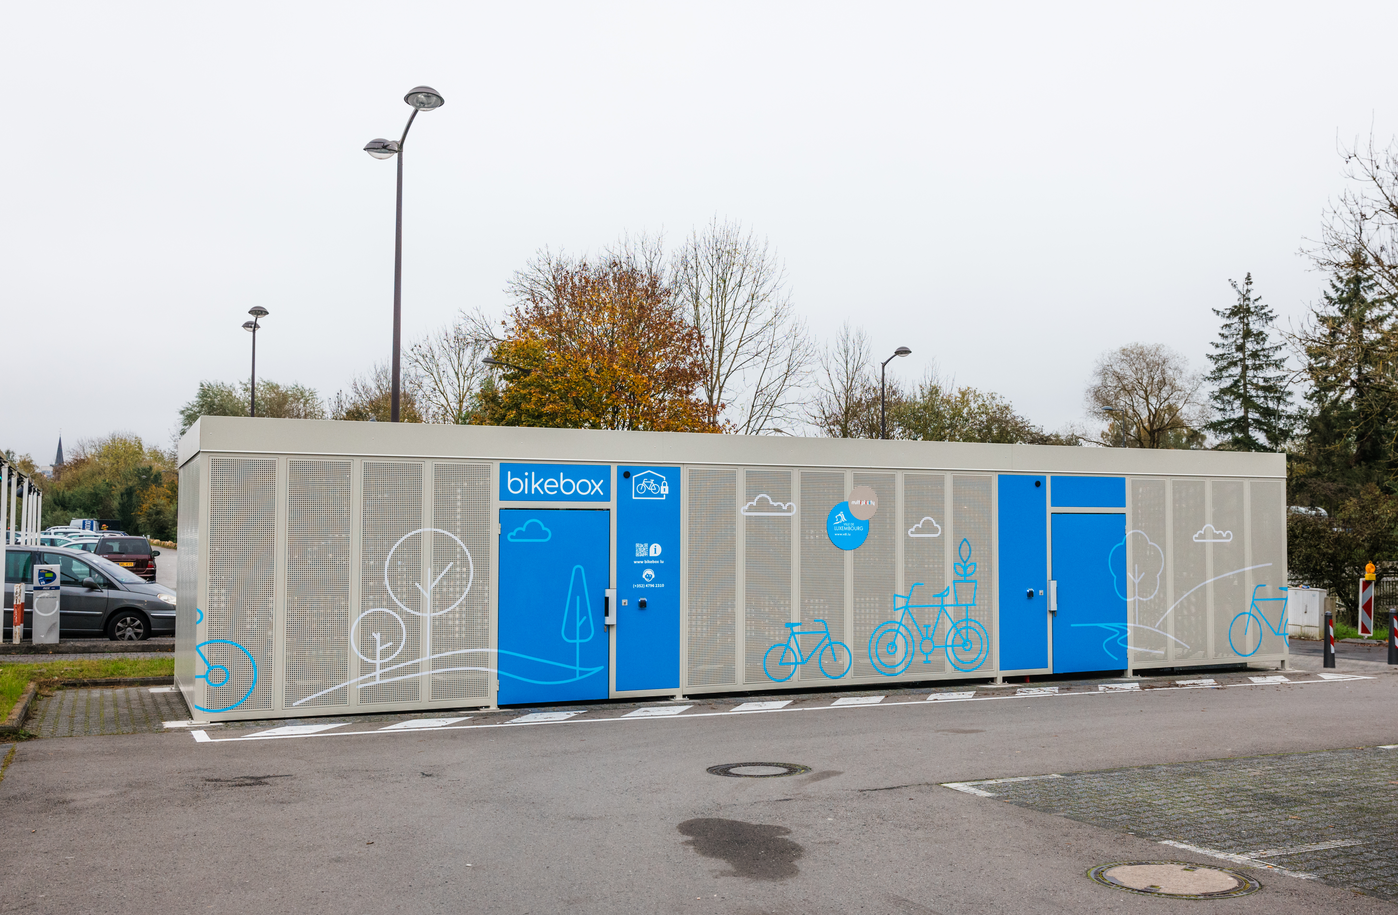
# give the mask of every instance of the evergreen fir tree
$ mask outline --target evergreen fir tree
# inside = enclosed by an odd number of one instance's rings
[[[1228,309],[1213,309],[1222,320],[1219,339],[1212,344],[1214,352],[1208,356],[1214,367],[1207,377],[1214,390],[1212,401],[1217,418],[1204,428],[1221,439],[1220,449],[1244,451],[1280,451],[1290,436],[1290,401],[1280,343],[1271,343],[1268,328],[1275,319],[1275,313],[1254,294],[1252,277],[1249,271],[1242,285],[1229,281],[1237,296],[1236,302]]]

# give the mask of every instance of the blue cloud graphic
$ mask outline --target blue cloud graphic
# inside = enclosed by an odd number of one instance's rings
[[[509,542],[523,543],[534,542],[548,542],[551,538],[551,531],[544,526],[540,520],[531,518],[520,527],[510,532],[506,537]]]

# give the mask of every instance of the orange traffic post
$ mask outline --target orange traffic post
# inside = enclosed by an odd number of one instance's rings
[[[1358,618],[1358,638],[1371,638],[1374,633],[1374,591],[1376,576],[1376,568],[1373,562],[1369,562],[1366,566],[1365,574],[1360,583]]]

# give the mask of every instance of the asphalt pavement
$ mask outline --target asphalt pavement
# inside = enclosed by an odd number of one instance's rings
[[[1096,865],[1127,860],[1178,860],[1245,870],[1263,884],[1259,893],[1213,904],[1248,913],[1394,912],[1389,902],[1286,870],[1230,863],[1188,839],[1220,817],[1216,798],[1134,822],[973,794],[945,784],[1206,762],[1256,769],[1255,757],[1398,744],[1390,710],[1398,696],[1398,676],[1365,655],[1342,658],[1339,679],[1325,680],[1303,651],[1288,672],[1249,671],[1215,687],[1105,680],[1099,688],[1023,694],[977,687],[971,700],[834,703],[833,697],[769,711],[732,712],[751,697],[707,701],[718,713],[586,714],[540,724],[512,723],[532,710],[489,715],[462,710],[444,727],[401,725],[430,715],[398,716],[397,724],[340,718],[260,725],[22,742],[0,784],[0,859],[24,864],[0,870],[0,895],[9,910],[32,912],[295,911],[303,913],[460,912],[549,912],[916,913],[1197,911],[1200,902],[1135,896],[1088,881],[1085,872]],[[1337,834],[1334,824],[1279,811],[1278,786],[1242,779],[1232,807],[1283,832],[1291,847],[1349,840],[1359,856],[1375,831]],[[1398,819],[1385,769],[1356,770],[1353,783],[1381,818]],[[810,771],[785,778],[729,778],[708,773],[710,766],[744,762],[793,763]],[[1304,780],[1306,765],[1275,766]],[[630,708],[674,708],[651,701]]]

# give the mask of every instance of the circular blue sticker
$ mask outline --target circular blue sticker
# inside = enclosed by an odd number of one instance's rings
[[[870,527],[869,521],[856,518],[851,512],[849,502],[842,502],[833,507],[827,518],[827,533],[830,540],[835,546],[843,550],[854,550],[864,543],[868,535]]]

